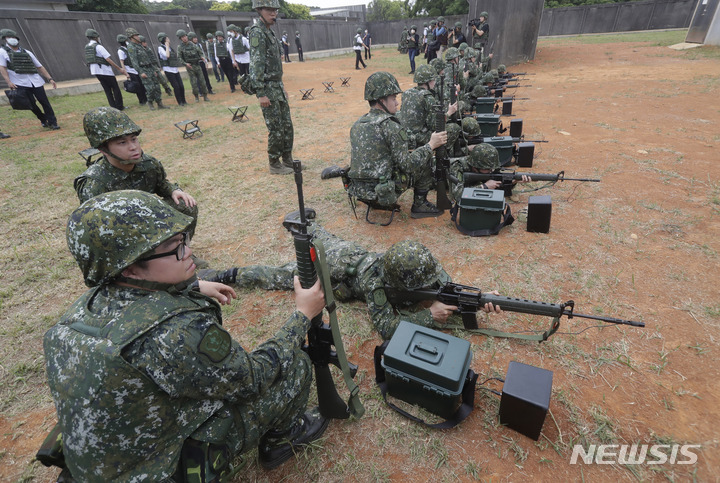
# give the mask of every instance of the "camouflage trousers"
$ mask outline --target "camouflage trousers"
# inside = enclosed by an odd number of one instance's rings
[[[163,201],[170,206],[182,213],[193,218],[192,222],[189,226],[187,230],[188,234],[188,238],[190,241],[193,237],[197,224],[198,214],[199,212],[197,203],[195,206],[191,207],[185,204],[183,200],[180,200],[179,204],[176,204],[174,200],[170,197],[166,198],[163,198]]]
[[[146,72],[147,77],[143,78],[141,74],[140,78],[145,89],[148,102],[157,102],[161,101],[162,97],[161,91],[158,78],[161,74],[156,70],[152,71]]]
[[[200,65],[193,65],[188,69],[186,65],[186,68],[188,76],[190,80],[193,95],[197,98],[200,94],[204,97],[207,96],[208,91],[204,79]]]
[[[280,100],[271,100],[270,106],[266,107],[262,107],[262,110],[268,132],[268,146],[267,150],[269,159],[279,159],[284,156],[291,159],[294,140],[294,131],[288,101],[284,97]],[[275,98],[281,97],[279,96],[272,96]]]
[[[307,354],[298,348],[293,362],[283,369],[274,383],[263,393],[254,400],[244,401],[242,405],[227,403],[186,440],[181,451],[181,458],[172,480],[177,483],[197,483],[229,481],[234,472],[231,463],[233,456],[250,451],[258,446],[261,437],[270,430],[285,431],[291,428],[302,416],[306,409],[312,382],[312,364]]]
[[[172,90],[168,80],[165,75],[164,72],[158,72],[158,78],[159,82],[162,86],[162,87],[166,92],[170,90]]]

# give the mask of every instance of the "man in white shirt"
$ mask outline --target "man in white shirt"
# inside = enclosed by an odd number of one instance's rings
[[[227,29],[232,32],[234,36],[229,42],[233,57],[233,67],[238,70],[239,75],[244,75],[249,73],[250,52],[250,45],[248,39],[242,33],[242,28],[232,25]]]
[[[5,43],[0,50],[0,73],[11,90],[17,90],[24,93],[29,99],[31,104],[31,110],[41,122],[42,126],[55,130],[59,129],[55,114],[44,90],[44,77],[56,89],[57,85],[48,72],[37,59],[33,53],[20,47],[17,33],[9,29],[1,29],[0,34],[0,42]],[[42,111],[36,104],[35,99],[42,105]]]
[[[99,33],[93,29],[87,29],[85,34],[89,41],[84,50],[85,56],[85,63],[89,66],[91,74],[95,76],[100,82],[103,88],[110,107],[120,110],[124,110],[122,94],[113,71],[113,67],[130,78],[127,72],[124,68],[119,66],[112,60],[109,52],[99,42]]]

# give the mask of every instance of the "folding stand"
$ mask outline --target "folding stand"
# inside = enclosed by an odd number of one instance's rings
[[[301,94],[302,92],[302,96],[301,100],[310,100],[315,98],[312,94],[313,88],[309,88],[311,89],[300,89]]]
[[[98,149],[94,148],[88,148],[83,150],[78,153],[85,161],[87,167],[88,167],[98,161],[99,158],[102,154]],[[98,158],[93,159],[94,156],[98,156]]]
[[[179,130],[183,132],[183,139],[187,139],[196,137],[201,137],[203,134],[198,125],[199,120],[187,120],[180,122],[176,123],[175,125]]]
[[[349,85],[348,83],[351,78],[352,77],[340,77],[340,79],[342,82],[341,87],[349,87]]]
[[[330,92],[330,93],[334,92],[333,86],[334,82],[322,82],[323,86],[325,87],[325,91],[323,92]]]
[[[249,106],[231,106],[227,108],[233,115],[232,122],[243,122],[250,119],[246,116],[246,112]]]

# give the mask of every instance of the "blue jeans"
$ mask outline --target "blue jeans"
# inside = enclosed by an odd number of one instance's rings
[[[415,70],[415,58],[418,52],[418,48],[409,48],[408,51],[409,58],[411,70],[413,73]]]

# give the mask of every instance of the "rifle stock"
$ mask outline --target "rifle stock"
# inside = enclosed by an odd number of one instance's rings
[[[435,150],[435,160],[436,162],[434,175],[436,182],[436,195],[437,193],[436,205],[438,209],[445,210],[451,208],[451,203],[447,194],[448,187],[447,178],[447,173],[449,169],[449,160],[446,147],[444,144]],[[438,97],[438,101],[435,106],[436,107],[435,116],[435,132],[442,132],[446,130],[444,99],[444,79],[440,78]]]
[[[462,318],[464,328],[468,330],[478,329],[477,318],[477,312],[489,302],[505,311],[559,318],[566,315],[569,319],[575,317],[585,318],[617,324],[644,327],[644,323],[630,320],[574,313],[574,301],[571,300],[560,304],[541,302],[524,299],[514,298],[481,292],[479,288],[458,284],[450,282],[438,289],[426,288],[414,290],[400,290],[385,286],[385,291],[391,303],[433,301],[437,300],[447,305],[457,306]]]

